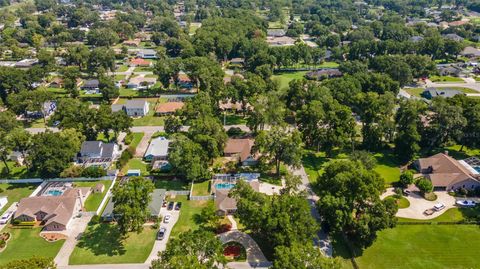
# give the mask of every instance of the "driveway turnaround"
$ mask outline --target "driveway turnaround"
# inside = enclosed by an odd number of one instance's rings
[[[396,215],[398,217],[406,218],[423,220],[436,218],[441,215],[449,209],[455,207],[455,198],[444,191],[440,191],[438,192],[434,192],[437,196],[437,200],[433,201],[429,201],[425,199],[421,196],[417,194],[413,193],[406,197],[410,203],[409,208],[399,209]],[[440,203],[445,205],[444,209],[438,212],[436,211],[431,215],[428,216],[423,214],[424,211],[428,209],[432,209],[434,205]]]
[[[171,216],[169,223],[163,223],[163,218],[160,227],[164,227],[167,229],[163,240],[156,240],[153,247],[151,252],[145,263],[146,264],[150,265],[152,261],[153,260],[158,259],[158,254],[159,252],[163,252],[165,250],[172,230],[179,217],[180,212],[175,210],[169,211],[164,207],[162,207],[161,212],[161,216],[163,217],[168,214],[172,215]]]
[[[243,263],[245,267],[241,268],[256,268],[260,265],[267,266],[271,264],[265,257],[258,245],[248,234],[241,232],[237,230],[233,230],[219,235],[220,241],[224,244],[234,241],[239,243],[245,248],[247,256],[247,262]],[[229,263],[229,267],[238,268],[230,265]]]

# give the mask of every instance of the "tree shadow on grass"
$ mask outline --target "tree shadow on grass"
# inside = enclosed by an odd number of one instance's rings
[[[124,238],[117,227],[115,225],[102,223],[102,224],[95,225],[90,227],[84,232],[77,245],[80,248],[86,249],[92,252],[96,256],[100,255],[115,256],[122,255],[126,252],[123,241]]]

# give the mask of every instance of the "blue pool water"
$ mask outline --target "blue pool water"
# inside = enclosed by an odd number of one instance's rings
[[[216,189],[232,189],[235,185],[236,184],[228,183],[219,183],[217,184],[216,185]]]
[[[476,166],[478,167],[474,167],[475,170],[480,173],[480,166]]]
[[[59,190],[48,190],[47,193],[47,195],[52,196],[61,196],[63,193],[63,191]]]

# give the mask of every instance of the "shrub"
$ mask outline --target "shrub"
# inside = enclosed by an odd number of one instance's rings
[[[242,128],[236,127],[232,127],[228,129],[227,134],[230,137],[236,136],[240,136],[244,134],[244,132],[240,129]]]
[[[416,183],[416,185],[423,194],[432,192],[433,188],[433,185],[430,180],[427,179],[422,177]]]
[[[414,182],[414,180],[413,173],[410,171],[405,171],[405,172],[401,174],[399,182],[404,187],[406,187]]]
[[[84,169],[83,168],[83,167],[76,165],[72,165],[61,172],[60,175],[61,178],[73,178],[80,177],[82,174]]]
[[[456,191],[458,195],[462,196],[466,196],[468,194],[468,190],[464,188],[460,188]]]
[[[120,157],[117,162],[117,167],[120,169],[124,167],[128,162],[131,158],[133,158],[135,151],[135,149],[131,147],[128,147],[127,150],[123,151]]]
[[[219,234],[227,232],[231,230],[232,226],[229,224],[221,224],[219,225],[218,225],[216,229],[216,233]]]
[[[91,220],[90,223],[93,225],[100,223],[101,219],[102,218],[98,215],[94,215]]]
[[[2,188],[0,188],[0,193],[3,193],[5,190]]]
[[[395,188],[394,190],[395,194],[396,195],[394,195],[396,199],[400,199],[402,195],[402,189],[400,188]]]
[[[124,143],[127,145],[130,145],[134,137],[133,132],[132,134],[131,132],[127,134],[124,139]]]
[[[81,174],[82,177],[93,178],[97,178],[101,177],[106,176],[106,170],[100,167],[96,166],[91,166],[84,169]]]

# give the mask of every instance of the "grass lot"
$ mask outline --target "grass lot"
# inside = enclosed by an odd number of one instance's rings
[[[184,181],[178,180],[154,180],[155,188],[159,189],[174,190],[190,190],[190,183]]]
[[[246,124],[247,122],[247,117],[243,117],[243,115],[241,114],[228,113],[227,115],[222,114],[219,118],[222,123],[226,122],[225,123],[225,125],[237,125]]]
[[[144,135],[144,133],[132,133],[133,137],[129,146],[134,147],[132,148],[136,148],[141,141]]]
[[[473,225],[400,225],[395,228],[386,230],[379,233],[376,242],[370,247],[366,249],[360,257],[356,258],[359,267],[363,269],[376,268],[374,269],[391,268],[478,268],[478,246],[480,243],[480,233],[479,226]]]
[[[407,92],[409,94],[413,96],[414,96],[422,98],[421,93],[422,93],[426,90],[423,88],[404,88],[403,90]]]
[[[394,182],[398,181],[401,173],[399,168],[400,164],[397,163],[395,158],[393,154],[391,153],[378,153],[373,156],[377,159],[377,166],[375,167],[375,171],[379,173],[384,179],[385,180],[385,184],[390,185]]]
[[[163,126],[164,124],[164,117],[159,117],[154,115],[155,113],[155,109],[156,103],[150,101],[149,106],[150,104],[150,109],[147,115],[143,117],[134,119],[133,122],[133,126]],[[160,98],[159,102],[165,102],[165,100],[161,99]]]
[[[0,215],[4,213],[3,212],[7,210],[9,206],[15,202],[21,201],[19,200],[26,197],[27,197],[37,188],[38,184],[9,184],[4,183],[0,184],[0,189],[3,190],[0,194],[0,196],[6,196],[8,199],[8,204],[1,209],[0,211]]]
[[[97,134],[97,140],[105,142],[113,141],[115,137],[114,132],[109,132],[109,137],[106,137],[104,133],[102,132]]]
[[[397,198],[393,195],[385,198],[386,199],[393,199],[397,204],[399,209],[408,208],[410,206],[410,202],[406,198],[402,196],[400,199],[395,199]]]
[[[93,187],[98,184],[100,183],[104,185],[105,189],[103,193],[92,193],[90,194],[85,202],[85,207],[86,211],[96,211],[100,205],[103,198],[107,192],[113,181],[109,180],[101,180],[99,181],[93,181],[75,182],[75,185],[81,187]]]
[[[126,174],[128,170],[137,169],[138,169],[141,171],[141,175],[144,176],[150,175],[149,174],[149,172],[147,168],[149,164],[146,163],[141,160],[143,159],[137,158],[133,158],[129,160],[129,161],[122,170],[123,173]]]
[[[31,178],[36,176],[31,172],[29,171],[28,170],[26,166],[19,166],[15,163],[11,161],[7,161],[8,168],[10,169],[10,172],[7,172],[6,165],[2,162],[0,162],[0,178],[7,179],[12,179]]]
[[[281,72],[277,73],[274,75],[272,77],[273,80],[278,81],[279,84],[281,89],[285,89],[288,88],[289,82],[295,79],[299,79],[303,78],[307,71],[300,71],[296,72]]]
[[[205,196],[210,195],[211,183],[210,179],[206,181],[193,184],[193,196]]]
[[[115,75],[114,77],[115,81],[119,81],[127,79],[126,78],[126,76],[124,75]]]
[[[129,89],[122,87],[119,89],[119,93],[121,97],[133,97],[140,96],[140,91],[136,90]]]
[[[40,228],[28,229],[10,229],[8,228],[2,231],[6,231],[11,233],[12,238],[8,241],[6,249],[2,252],[0,252],[0,266],[14,260],[27,259],[36,256],[50,258],[54,258],[57,254],[63,244],[63,240],[55,242],[48,242],[39,236]]]
[[[429,78],[432,82],[443,83],[453,83],[451,82],[458,83],[464,83],[466,82],[462,79],[457,77],[447,76],[432,76]]]
[[[126,72],[129,68],[130,67],[126,65],[122,65],[115,71],[118,72]]]
[[[135,66],[134,72],[152,72],[153,70],[153,68],[151,67],[143,67],[137,66],[136,68]]]
[[[70,257],[69,264],[73,265],[82,264],[107,264],[130,263],[143,263],[149,255],[155,240],[156,230],[146,226],[141,233],[129,233],[126,238],[122,238],[118,229],[114,224],[103,224],[89,225]]]
[[[177,196],[173,200],[176,202],[182,202],[182,207],[180,211],[180,215],[178,220],[172,230],[171,235],[173,237],[183,232],[190,230],[196,230],[198,227],[198,220],[196,220],[196,215],[200,214],[202,208],[206,207],[209,203],[213,203],[213,200],[207,201],[192,201],[187,199],[187,196]],[[171,198],[166,200],[172,200]]]

